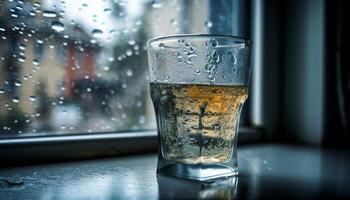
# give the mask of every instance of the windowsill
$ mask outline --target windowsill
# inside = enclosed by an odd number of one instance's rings
[[[49,136],[37,136],[13,138],[0,138],[0,157],[7,162],[0,163],[0,166],[10,166],[42,162],[52,162],[101,157],[106,157],[138,153],[153,152],[157,151],[157,131],[136,131],[134,132],[100,133],[96,134],[53,135]],[[239,143],[248,143],[261,141],[262,137],[262,133],[259,129],[251,128],[240,128],[239,133]]]
[[[125,199],[194,198],[222,198],[261,199],[282,197],[278,199],[309,199],[326,198],[330,199],[341,198],[350,198],[349,181],[349,175],[350,159],[347,152],[331,150],[324,150],[316,148],[288,146],[284,145],[247,145],[239,147],[238,154],[239,172],[237,189],[230,187],[225,188],[225,184],[188,182],[183,180],[165,177],[156,177],[156,167],[157,157],[156,153],[121,157],[50,164],[11,168],[0,170],[0,199]]]

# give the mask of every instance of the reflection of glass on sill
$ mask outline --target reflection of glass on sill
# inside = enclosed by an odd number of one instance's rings
[[[238,177],[230,177],[230,178],[207,182],[197,182],[191,181],[175,178],[159,175],[157,175],[158,186],[159,196],[162,199],[236,199],[237,193]]]

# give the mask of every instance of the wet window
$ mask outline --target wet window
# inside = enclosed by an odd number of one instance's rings
[[[147,55],[145,42],[150,38],[168,35],[186,33],[214,33],[242,35],[241,21],[232,14],[240,7],[234,5],[236,1],[170,0],[166,1],[148,0],[44,0],[40,1],[26,0],[9,0],[0,2],[0,134],[7,136],[19,136],[73,133],[91,133],[156,129],[153,109],[149,95]]]

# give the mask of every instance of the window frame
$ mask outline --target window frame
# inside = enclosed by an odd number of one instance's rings
[[[70,160],[95,158],[100,157],[117,156],[135,153],[139,153],[156,152],[158,148],[157,130],[141,130],[139,131],[108,132],[69,134],[51,134],[45,135],[45,133],[36,136],[4,137],[0,137],[0,155],[6,162],[1,163],[0,166],[26,165],[34,163],[65,161]],[[235,5],[239,5],[250,11],[250,16],[246,19],[242,19],[233,23],[245,26],[246,22],[245,20],[252,19],[251,36],[254,42],[253,47],[253,53],[252,68],[260,67],[260,73],[252,73],[253,78],[261,78],[257,82],[252,81],[252,92],[256,93],[257,90],[262,89],[262,56],[262,48],[254,48],[262,43],[263,32],[262,27],[263,22],[262,15],[263,5],[257,0],[248,1],[249,3],[239,0],[232,0]],[[261,142],[264,138],[264,130],[260,127],[263,127],[263,120],[261,116],[263,93],[260,93],[258,97],[253,97],[253,99],[247,102],[252,109],[248,116],[248,122],[239,128],[238,143],[245,144],[257,142]],[[245,31],[249,36],[248,32],[249,27],[245,27]],[[259,66],[254,66],[259,62]],[[262,21],[253,21],[258,19]],[[258,38],[260,40],[254,41]]]

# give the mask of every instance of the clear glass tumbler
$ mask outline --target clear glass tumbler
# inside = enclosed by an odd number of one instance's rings
[[[250,42],[246,39],[232,36],[216,35],[179,35],[152,39],[148,43],[149,74],[151,94],[157,119],[158,135],[160,146],[157,173],[169,176],[174,176],[194,180],[202,181],[237,175],[237,134],[241,109],[248,96],[248,90],[250,79]]]

